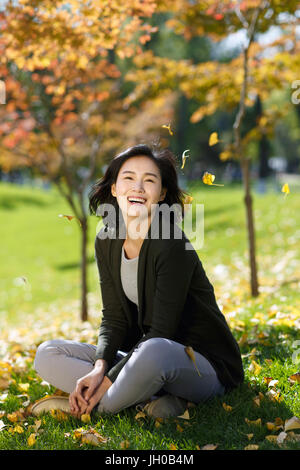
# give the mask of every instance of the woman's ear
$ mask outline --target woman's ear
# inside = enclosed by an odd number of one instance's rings
[[[116,197],[115,184],[114,182],[111,186],[111,194],[115,197]]]

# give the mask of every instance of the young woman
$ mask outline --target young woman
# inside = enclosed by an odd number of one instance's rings
[[[70,413],[78,417],[84,413],[89,413],[95,408],[100,413],[116,413],[132,405],[141,404],[150,416],[174,416],[183,413],[188,401],[199,403],[217,395],[222,395],[242,383],[244,376],[239,348],[216,302],[213,288],[206,275],[198,255],[177,223],[184,217],[184,192],[178,186],[175,157],[169,150],[141,144],[132,147],[119,154],[111,161],[104,175],[93,187],[90,193],[90,210],[93,215],[104,206],[108,209],[103,228],[97,233],[95,244],[95,256],[99,272],[103,309],[97,346],[66,340],[53,340],[42,343],[37,350],[35,361],[35,369],[45,380],[69,394]],[[185,346],[191,346],[195,353],[197,369],[185,350]],[[162,207],[169,208],[180,207],[180,214],[170,211],[165,215]]]

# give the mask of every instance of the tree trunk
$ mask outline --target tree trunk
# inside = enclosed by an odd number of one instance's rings
[[[248,233],[248,240],[250,263],[251,289],[251,294],[255,297],[259,295],[259,291],[257,275],[256,257],[255,238],[254,220],[253,216],[252,199],[250,187],[250,160],[246,158],[242,158],[241,165],[243,177],[243,181],[245,192],[244,201],[246,208],[246,214]]]
[[[81,321],[88,321],[88,312],[87,291],[87,252],[88,230],[88,223],[86,217],[82,217],[80,221],[81,223]]]

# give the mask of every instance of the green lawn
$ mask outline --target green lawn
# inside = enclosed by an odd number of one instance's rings
[[[67,205],[54,190],[49,192],[0,183],[1,249],[0,281],[0,362],[0,449],[121,449],[124,441],[128,441],[129,449],[170,449],[171,444],[178,449],[197,449],[207,444],[216,444],[218,449],[243,449],[249,445],[256,445],[260,449],[280,449],[278,445],[265,436],[278,436],[283,428],[268,429],[275,420],[284,427],[284,421],[294,416],[300,417],[299,383],[291,383],[289,377],[300,369],[299,363],[295,361],[293,342],[300,339],[300,304],[299,293],[300,279],[299,256],[300,241],[299,218],[300,194],[293,192],[285,198],[283,193],[253,194],[255,216],[258,275],[260,283],[260,294],[258,298],[250,298],[246,226],[242,190],[239,186],[207,187],[200,182],[190,187],[195,202],[204,204],[205,218],[205,243],[198,253],[208,276],[215,288],[217,300],[241,347],[246,377],[244,385],[222,398],[215,399],[190,409],[190,419],[171,418],[160,423],[150,418],[135,419],[135,409],[127,409],[115,416],[92,418],[91,424],[69,417],[66,421],[50,415],[43,416],[38,430],[35,417],[19,414],[16,422],[11,415],[44,395],[56,391],[41,380],[33,371],[32,364],[36,347],[42,341],[56,336],[84,341],[96,341],[101,309],[101,299],[94,257],[94,241],[98,219],[90,217],[89,244],[89,287],[90,321],[82,325],[79,320],[79,296],[80,292],[79,259],[80,233],[76,221],[59,218],[58,214],[71,214]],[[91,427],[107,438],[106,442],[97,447],[82,443],[74,431],[79,428],[89,429]],[[287,440],[284,449],[300,448],[300,443]],[[35,433],[35,442],[30,447],[27,440],[31,433]],[[29,282],[24,285],[18,281],[23,275]],[[271,378],[278,381],[273,386],[267,383]],[[260,419],[257,424],[248,422]]]

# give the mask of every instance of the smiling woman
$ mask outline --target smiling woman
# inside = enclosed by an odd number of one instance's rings
[[[221,395],[240,384],[244,376],[239,348],[216,302],[213,287],[210,283],[195,250],[185,248],[189,240],[176,223],[184,217],[184,193],[178,186],[175,157],[169,150],[143,145],[136,145],[117,155],[110,163],[103,178],[96,182],[90,194],[90,210],[93,215],[102,204],[111,203],[120,217],[108,219],[95,239],[95,256],[99,272],[103,309],[97,346],[64,340],[54,340],[43,343],[38,348],[35,360],[35,367],[38,373],[51,384],[70,394],[69,399],[71,413],[75,416],[90,412],[96,407],[98,413],[116,413],[133,405],[144,406],[145,412],[154,417],[176,416],[183,413],[188,401],[199,403],[217,395]],[[176,203],[180,209],[167,223],[174,228],[165,237],[161,230],[163,223],[162,203],[169,208]],[[187,345],[194,350],[195,365],[186,351]],[[138,226],[140,230],[131,230],[131,226]]]

